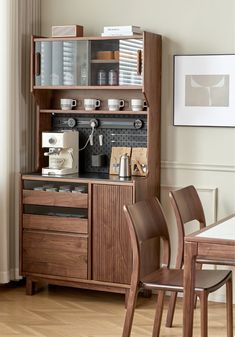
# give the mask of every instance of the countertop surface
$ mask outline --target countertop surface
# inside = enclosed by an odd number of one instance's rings
[[[57,175],[43,175],[40,173],[26,173],[22,174],[22,179],[31,179],[29,178],[36,179],[41,179],[45,178],[47,181],[48,179],[52,180],[56,179],[71,180],[81,179],[82,180],[100,180],[105,181],[118,182],[122,183],[124,182],[131,183],[135,180],[139,179],[143,179],[146,177],[140,177],[134,176],[127,178],[122,178],[117,175],[111,175],[104,173],[78,173],[65,175],[61,176]]]

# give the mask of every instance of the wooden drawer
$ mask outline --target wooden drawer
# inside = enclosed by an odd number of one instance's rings
[[[80,193],[58,192],[40,191],[30,190],[23,190],[23,204],[45,205],[54,206],[70,207],[87,208],[88,206],[88,194],[86,193]]]
[[[33,273],[51,275],[66,277],[71,277],[83,279],[87,279],[87,238],[76,235],[70,235],[31,231],[25,230],[23,232],[23,273]]]
[[[87,219],[79,218],[63,217],[51,216],[42,215],[28,214],[23,214],[23,227],[24,229],[47,230],[63,232],[79,233],[83,234],[87,234],[88,232],[88,221]]]

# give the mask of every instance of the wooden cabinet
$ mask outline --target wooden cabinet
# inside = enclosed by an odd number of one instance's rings
[[[53,38],[32,38],[31,73],[31,90],[36,102],[35,149],[36,159],[34,172],[22,176],[21,208],[22,212],[20,231],[20,268],[27,281],[27,292],[31,295],[37,282],[44,281],[54,284],[125,293],[129,292],[132,263],[129,238],[123,212],[123,205],[155,195],[159,197],[160,185],[160,120],[161,98],[161,35],[145,33],[131,37],[84,37],[67,39]],[[76,129],[79,133],[79,148],[84,147],[90,134],[90,121],[96,119],[96,127],[93,137],[93,146],[88,145],[83,151],[79,151],[79,173],[60,177],[42,176],[40,170],[48,164],[42,148],[42,132]],[[119,147],[142,148],[147,155],[146,176],[142,177],[133,176],[123,180],[114,175],[109,175],[109,163],[113,145]],[[100,108],[87,112],[84,107],[85,98],[98,98],[101,102]],[[65,111],[61,109],[60,102],[61,98],[71,98],[76,100],[77,104],[75,108]],[[108,102],[110,98],[124,100],[124,107],[117,111],[109,111]],[[136,98],[146,102],[147,107],[140,111],[132,111],[131,100]],[[107,159],[100,167],[92,166],[91,156],[101,154]],[[83,193],[73,193],[74,188],[81,184],[84,188]],[[59,191],[60,185],[70,185],[70,192]],[[117,82],[109,81],[109,72],[115,73]],[[99,83],[99,75],[101,71],[105,74],[105,80]],[[42,188],[51,183],[56,190]],[[103,144],[98,143],[102,134]]]
[[[132,257],[130,253],[130,240],[123,212],[123,205],[133,203],[133,188],[129,186],[108,185],[94,184],[92,188],[92,206],[93,210],[92,215],[92,276],[94,280],[103,281],[114,283],[122,283],[129,284],[130,282],[132,262]]]
[[[128,293],[132,266],[132,259],[129,236],[123,213],[123,205],[132,203],[139,191],[143,189],[143,179],[130,179],[123,182],[113,178],[103,180],[86,178],[80,179],[79,175],[70,177],[46,177],[39,174],[30,174],[21,176],[22,187],[21,198],[21,207],[22,213],[20,230],[21,274],[27,277],[27,293],[31,295],[34,291],[34,284],[41,280],[54,284],[60,284],[84,288],[110,291],[124,293]],[[78,186],[83,186],[84,193],[73,193]],[[65,185],[69,192],[60,192]],[[54,191],[50,192],[52,184]]]

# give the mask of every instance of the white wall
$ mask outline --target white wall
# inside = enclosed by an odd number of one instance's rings
[[[213,221],[210,215],[215,214],[220,218],[235,212],[235,128],[181,127],[176,127],[172,125],[173,114],[172,110],[173,88],[173,54],[188,54],[235,53],[235,0],[147,0],[143,1],[121,0],[115,1],[101,0],[97,1],[71,0],[42,0],[42,35],[49,36],[53,25],[71,24],[76,23],[84,26],[86,36],[95,36],[101,34],[104,25],[121,25],[132,24],[139,25],[145,30],[161,34],[163,38],[162,109],[162,201],[167,212],[173,233],[175,228],[172,224],[172,215],[169,208],[167,195],[170,188],[184,186],[188,184],[194,184],[201,192],[206,191],[206,197],[203,201],[208,221]],[[214,202],[215,194],[217,187],[218,203]]]

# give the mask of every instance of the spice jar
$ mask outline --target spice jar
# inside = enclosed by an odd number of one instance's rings
[[[116,71],[112,69],[111,69],[108,74],[108,84],[111,85],[118,85],[118,76]]]
[[[107,84],[106,78],[106,74],[105,70],[101,69],[100,69],[97,74],[97,85],[102,85],[100,86],[105,85]]]

